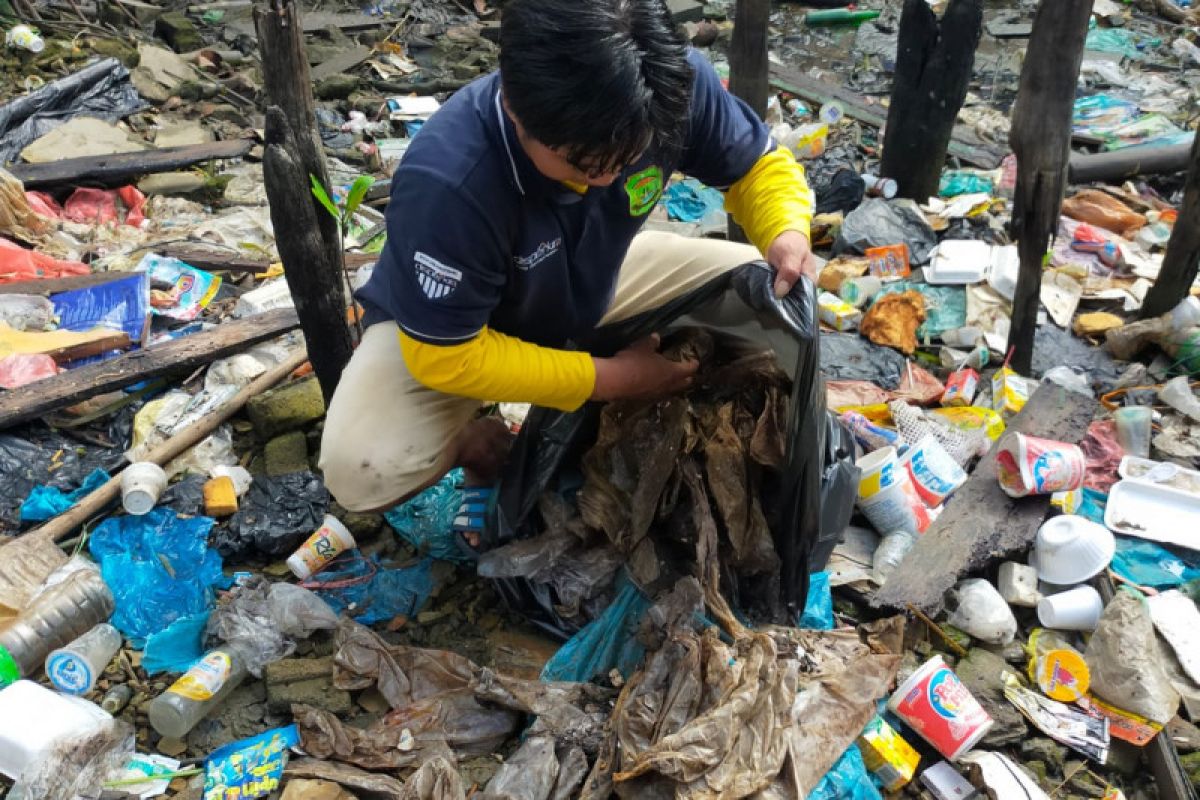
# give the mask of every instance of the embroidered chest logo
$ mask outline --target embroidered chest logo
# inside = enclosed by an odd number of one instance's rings
[[[514,256],[514,261],[518,269],[523,271],[527,271],[532,269],[545,260],[558,252],[562,245],[562,237],[540,243],[535,251],[525,256]]]
[[[659,166],[653,165],[630,176],[625,183],[625,190],[629,199],[629,210],[631,216],[642,216],[646,214],[653,208],[660,198],[663,192],[663,175],[662,170]]]
[[[418,283],[427,297],[434,300],[443,298],[451,294],[457,287],[462,278],[462,272],[458,270],[443,264],[425,253],[417,251],[413,255],[414,267]]]

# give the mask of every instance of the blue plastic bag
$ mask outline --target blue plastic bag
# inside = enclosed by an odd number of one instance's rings
[[[664,193],[664,200],[670,219],[688,223],[699,222],[707,215],[713,212],[724,213],[724,195],[719,191],[706,185],[695,179],[690,178],[671,184]]]
[[[147,637],[141,665],[150,676],[163,672],[185,672],[197,661],[206,654],[203,646],[204,634],[210,615],[209,610],[179,619],[172,623],[166,628]]]
[[[586,682],[597,676],[606,675],[615,668],[625,677],[629,677],[643,661],[645,647],[637,640],[636,635],[642,617],[652,603],[623,573],[618,578],[618,590],[614,599],[602,615],[583,628],[564,644],[546,664],[541,675],[542,681],[563,681]]]
[[[438,559],[462,563],[470,563],[470,559],[456,546],[451,526],[462,501],[463,470],[455,468],[436,484],[420,493],[404,504],[386,513],[385,518],[398,534],[421,554]]]
[[[102,285],[59,293],[51,298],[61,328],[74,331],[88,331],[98,326],[112,328],[126,333],[134,344],[141,342],[150,313],[150,277],[143,273],[132,273],[129,277],[110,282]]]
[[[867,771],[857,744],[852,744],[842,756],[808,795],[808,800],[882,800],[882,796],[874,784],[872,775]]]
[[[825,571],[811,574],[808,593],[804,610],[796,626],[803,629],[824,630],[831,630],[834,626],[833,608],[829,573]]]
[[[1116,550],[1110,568],[1121,577],[1138,585],[1159,588],[1176,586],[1200,578],[1200,569],[1194,565],[1199,559],[1193,556],[1191,564],[1180,556],[1151,541],[1120,536],[1116,536]]]
[[[397,569],[386,569],[381,567],[377,557],[364,558],[356,549],[333,561],[312,579],[302,585],[314,592],[339,614],[353,606],[352,617],[360,623],[367,625],[390,620],[402,615],[413,616],[424,606],[434,587],[431,571],[433,558],[424,558],[414,566]]]
[[[111,478],[104,469],[96,468],[84,480],[78,489],[67,493],[60,489],[45,485],[34,487],[21,505],[20,518],[21,522],[40,522],[52,519],[67,510],[81,499],[107,482]]]
[[[90,552],[100,565],[102,575],[112,591],[116,602],[112,623],[139,648],[143,646],[145,638],[163,630],[177,620],[210,610],[215,599],[214,587],[226,585],[219,554],[208,547],[207,540],[214,521],[206,517],[180,518],[172,510],[159,508],[141,516],[109,517],[94,530],[89,541]]]

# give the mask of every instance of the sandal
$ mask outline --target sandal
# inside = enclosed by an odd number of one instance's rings
[[[487,521],[488,511],[495,494],[494,488],[490,486],[470,486],[463,489],[462,501],[454,518],[451,529],[455,537],[455,543],[465,556],[476,561],[481,554],[494,546],[495,542],[488,540],[488,530]],[[476,534],[479,538],[479,546],[473,546],[466,540],[466,534]]]

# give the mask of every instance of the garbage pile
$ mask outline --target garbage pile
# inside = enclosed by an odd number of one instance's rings
[[[810,11],[783,3],[772,10],[772,134],[804,162],[818,202],[812,242],[823,263],[814,293],[828,437],[846,443],[822,463],[850,482],[852,498],[826,491],[812,515],[841,520],[830,552],[807,541],[807,603],[784,604],[787,473],[796,376],[760,345],[687,328],[667,337],[668,353],[704,364],[692,392],[660,402],[618,402],[592,411],[596,425],[531,505],[532,529],[466,564],[449,534],[464,479],[457,472],[388,515],[349,513],[332,502],[314,465],[325,401],[306,360],[263,189],[261,68],[250,4],[20,3],[0,6],[7,30],[0,71],[0,521],[0,797],[332,798],[801,797],[1183,797],[1180,787],[1200,786],[1200,656],[1193,632],[1200,621],[1200,302],[1194,288],[1164,313],[1138,319],[1181,215],[1200,63],[1196,14],[1185,3],[1095,4],[1074,112],[1070,183],[1042,281],[1032,370],[1015,371],[1007,348],[1020,257],[1006,229],[1016,172],[1007,129],[1032,8],[1022,3],[989,4],[974,73],[936,198],[902,199],[879,167],[880,123],[895,61],[899,5]],[[387,180],[412,137],[452,92],[496,66],[499,13],[487,3],[419,1],[305,10],[304,29],[330,186],[313,187],[343,228],[348,289],[361,285],[383,243]],[[675,175],[646,225],[692,235],[724,235],[723,195],[715,188]],[[732,2],[670,4],[684,32],[726,75]],[[519,430],[529,409],[503,406],[498,413]]]

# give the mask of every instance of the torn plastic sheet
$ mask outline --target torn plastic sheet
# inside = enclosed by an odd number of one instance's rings
[[[1144,597],[1130,589],[1121,586],[1107,605],[1085,651],[1085,658],[1091,674],[1091,692],[1099,698],[1125,711],[1136,713],[1163,726],[1170,721],[1178,709],[1180,697],[1172,686],[1159,659],[1154,626]]]
[[[830,630],[834,627],[833,604],[831,592],[830,577],[829,572],[821,572],[810,575],[808,598],[803,612],[796,626],[803,629],[820,630]]]
[[[434,588],[434,582],[431,571],[433,560],[427,557],[412,566],[400,568],[384,568],[376,556],[363,556],[357,549],[337,558],[304,584],[338,613],[347,612],[358,622],[366,624],[389,621],[399,616],[415,616],[424,606]]]
[[[204,635],[211,612],[205,611],[178,619],[162,630],[147,637],[141,665],[150,676],[164,672],[185,672],[197,661],[205,655],[204,642]]]
[[[210,630],[223,642],[237,645],[245,656],[248,670],[258,678],[264,666],[293,654],[298,639],[308,638],[315,630],[332,630],[338,626],[338,616],[324,601],[308,589],[284,582],[272,583],[259,576],[251,576],[225,595],[211,616]]]
[[[47,486],[38,486],[32,490],[21,505],[20,518],[22,522],[41,522],[51,519],[67,510],[77,502],[107,482],[111,478],[104,469],[97,468],[87,476],[80,487],[70,492],[65,492],[55,487]]]
[[[117,58],[105,58],[0,107],[0,164],[14,161],[24,147],[70,119],[79,116],[90,116],[113,122],[143,109],[146,105],[131,84],[129,73]]]
[[[616,669],[626,678],[642,663],[646,646],[638,640],[636,635],[643,616],[651,605],[650,600],[624,575],[619,578],[617,594],[602,615],[587,625],[559,648],[543,668],[541,679],[547,681],[589,681]]]
[[[100,564],[102,575],[112,590],[117,605],[111,622],[140,649],[146,637],[161,631],[180,618],[200,613],[210,608],[214,599],[214,587],[226,584],[219,555],[206,544],[214,521],[208,517],[180,518],[170,509],[153,509],[147,515],[111,517],[100,523],[89,538],[89,551]]]
[[[1140,586],[1160,588],[1177,586],[1200,578],[1200,556],[1193,552],[1180,548],[1182,552],[1176,553],[1152,541],[1116,535],[1116,551],[1110,567],[1119,576]]]
[[[851,333],[825,333],[820,336],[820,361],[823,374],[831,379],[843,381],[864,381],[872,383],[887,391],[894,391],[899,388],[901,377],[906,367],[907,361],[904,356],[892,349],[873,344],[861,336]]]

